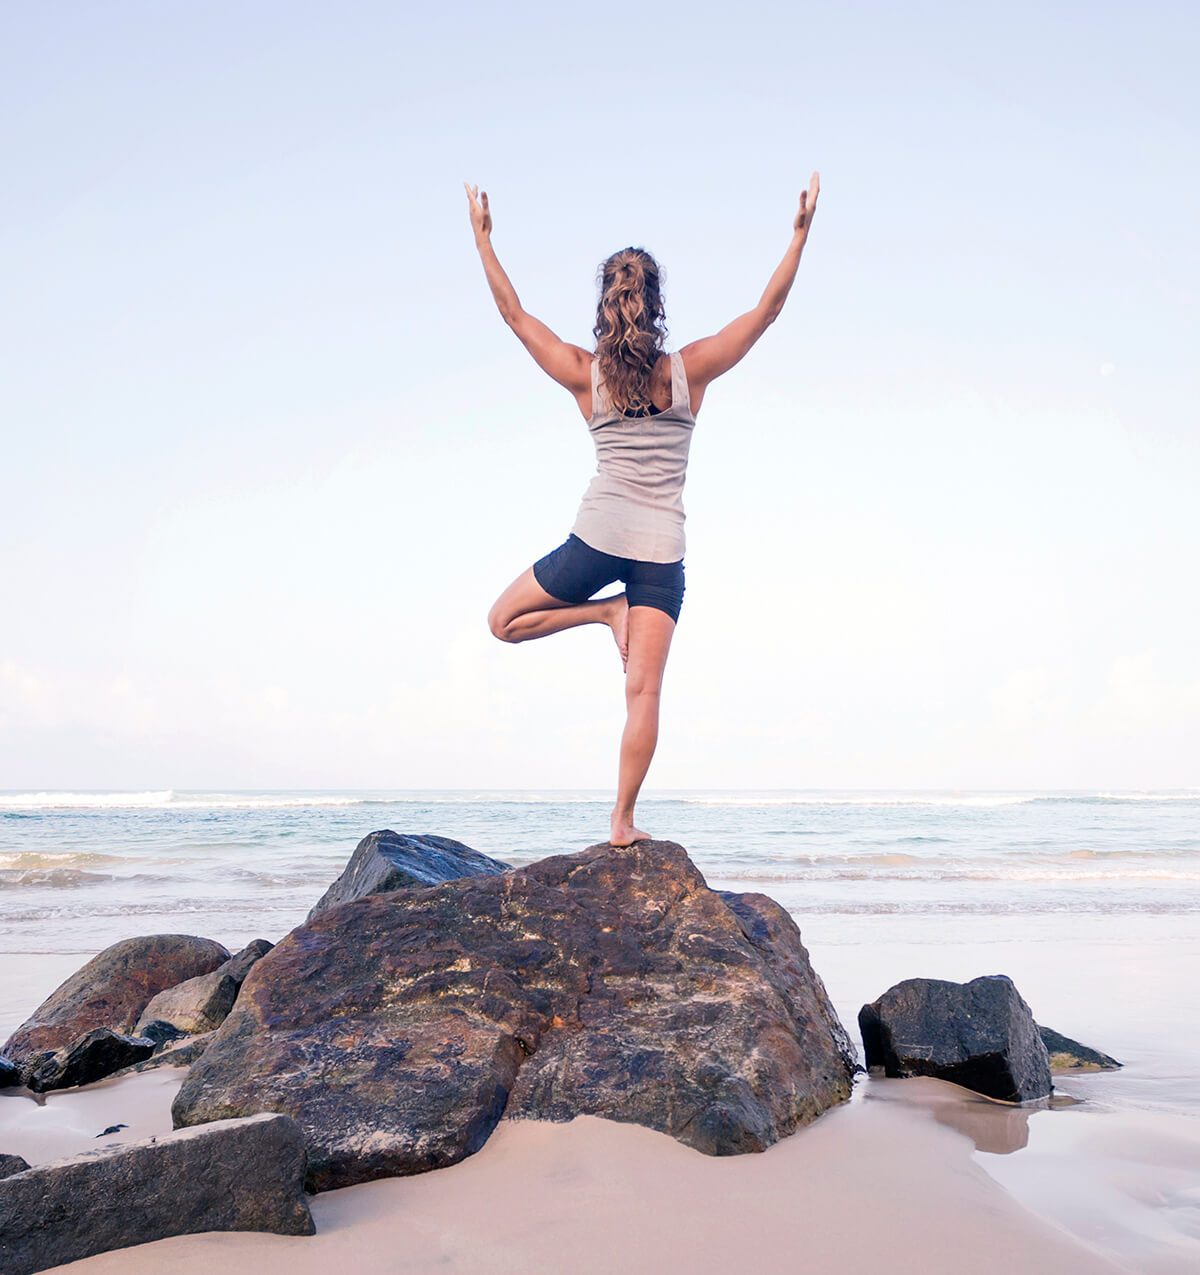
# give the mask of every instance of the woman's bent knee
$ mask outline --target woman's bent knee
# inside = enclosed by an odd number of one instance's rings
[[[511,621],[505,614],[494,607],[488,617],[488,625],[491,632],[497,639],[511,643],[514,639],[511,634],[509,626]]]

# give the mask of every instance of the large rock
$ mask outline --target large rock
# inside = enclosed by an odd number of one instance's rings
[[[121,1034],[104,1027],[85,1033],[53,1054],[30,1066],[26,1074],[25,1082],[32,1091],[43,1092],[87,1084],[105,1077],[115,1071],[149,1058],[156,1047],[152,1039]]]
[[[123,940],[102,951],[62,984],[9,1039],[2,1051],[26,1074],[45,1058],[95,1028],[108,1027],[119,1033],[131,1032],[151,998],[164,989],[213,970],[229,959],[229,951],[213,940],[183,935],[157,935]]]
[[[213,971],[184,981],[159,993],[150,1000],[143,1011],[135,1030],[138,1034],[155,1023],[167,1023],[185,1034],[203,1034],[216,1029],[228,1014],[250,969],[274,945],[259,938]]]
[[[1063,1035],[1040,1024],[1037,1029],[1047,1049],[1051,1073],[1067,1070],[1083,1070],[1090,1071],[1119,1069],[1123,1065],[1110,1056]]]
[[[1052,1090],[1047,1052],[1030,1010],[1007,975],[989,975],[962,984],[941,980],[920,978],[906,979],[860,1010],[859,1021],[868,1068],[881,1065],[888,1077],[935,1076],[997,1099],[1020,1102],[1046,1097]]]
[[[472,849],[462,843],[441,836],[397,834],[389,829],[370,833],[359,843],[346,867],[310,912],[308,919],[333,906],[369,895],[416,887],[423,887],[476,875],[501,874],[512,870],[509,866]]]
[[[293,1115],[305,1130],[312,1190],[449,1165],[481,1147],[502,1115],[565,1119],[583,1112],[647,1124],[712,1155],[762,1149],[849,1095],[856,1064],[853,1051],[787,914],[763,896],[721,896],[709,889],[680,845],[644,841],[626,849],[604,845],[511,871],[367,897],[320,912],[285,938],[249,975],[237,1003],[185,1080],[173,1108],[177,1126],[272,1109]]]
[[[261,1115],[244,1120],[229,1121],[99,1150],[55,1164],[34,1168],[0,1180],[0,1270],[7,1275],[25,1275],[99,1253],[172,1236],[213,1231],[263,1231],[288,1235],[310,1235],[315,1231],[303,1191],[304,1153],[302,1137],[294,1122],[282,1115]]]
[[[31,1166],[20,1156],[0,1153],[0,1179],[26,1170]]]

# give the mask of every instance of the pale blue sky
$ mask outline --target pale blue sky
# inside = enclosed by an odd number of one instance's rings
[[[1200,375],[1199,18],[1194,5],[1059,4],[452,6],[257,4],[3,4],[0,157],[4,167],[0,516],[0,787],[606,787],[622,712],[619,661],[599,628],[512,648],[486,633],[486,609],[507,581],[564,538],[593,465],[589,439],[571,399],[538,371],[493,311],[465,219],[464,177],[490,191],[497,249],[526,305],[569,340],[589,342],[597,262],[627,242],[648,246],[664,264],[673,345],[704,335],[753,303],[785,247],[798,191],[821,169],[821,205],[791,301],[759,347],[705,398],[688,484],[688,592],[667,675],[662,739],[650,787],[1200,786]]]

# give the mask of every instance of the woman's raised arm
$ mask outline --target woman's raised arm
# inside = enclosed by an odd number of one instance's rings
[[[713,336],[692,343],[680,351],[687,375],[694,410],[698,409],[700,400],[707,385],[738,363],[780,313],[795,277],[816,206],[819,189],[819,173],[813,172],[809,190],[800,195],[799,208],[794,221],[792,241],[754,309],[738,317]]]
[[[465,183],[476,243],[490,288],[501,315],[542,369],[554,380],[572,392],[586,418],[591,413],[591,354],[582,348],[561,340],[543,323],[525,311],[510,280],[498,260],[491,243],[492,222],[487,193]]]

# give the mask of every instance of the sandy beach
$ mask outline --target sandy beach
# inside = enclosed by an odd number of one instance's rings
[[[227,1233],[180,1237],[101,1255],[56,1269],[82,1272],[135,1272],[286,1271],[299,1275],[350,1265],[363,1275],[403,1272],[522,1272],[534,1268],[589,1273],[613,1270],[716,1272],[752,1265],[775,1270],[854,1273],[887,1269],[899,1272],[1057,1272],[1086,1275],[1127,1270],[1021,1205],[973,1160],[974,1140],[954,1125],[976,1128],[983,1137],[1001,1137],[1013,1111],[936,1080],[893,1081],[863,1080],[852,1101],[760,1155],[708,1158],[652,1130],[584,1116],[566,1124],[503,1121],[482,1152],[449,1169],[329,1192],[310,1199],[318,1234],[309,1238]],[[123,1122],[122,1141],[170,1131],[169,1107],[183,1072],[163,1069],[48,1096],[42,1107],[15,1094],[0,1100],[0,1138],[8,1149],[43,1162],[93,1148],[96,1130]]]

